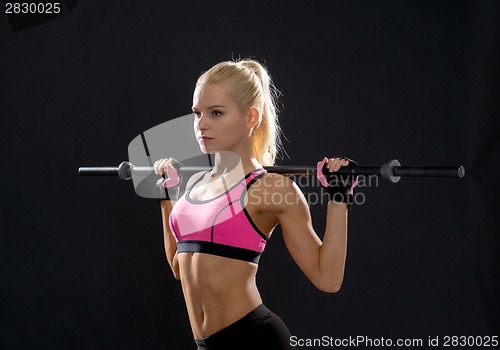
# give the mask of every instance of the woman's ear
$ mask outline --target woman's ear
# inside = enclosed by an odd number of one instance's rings
[[[251,107],[248,112],[247,121],[247,127],[250,129],[258,126],[260,123],[261,118],[260,117],[260,110],[255,107]]]

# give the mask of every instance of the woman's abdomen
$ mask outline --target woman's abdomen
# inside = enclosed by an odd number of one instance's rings
[[[195,338],[204,338],[235,322],[262,303],[255,281],[255,277],[258,266],[252,263],[201,253],[179,253],[178,257],[182,286],[191,325]]]

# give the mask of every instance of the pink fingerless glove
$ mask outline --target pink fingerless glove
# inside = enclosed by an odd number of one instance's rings
[[[324,160],[317,162],[317,177],[323,187],[324,187],[328,194],[330,199],[339,202],[347,203],[349,210],[353,201],[353,192],[354,188],[358,185],[359,181],[359,177],[352,175],[339,175],[334,173],[330,173],[330,183],[324,174],[323,169],[326,162]],[[345,159],[349,160],[349,164],[347,167],[354,165],[359,165],[354,161],[345,157]]]
[[[172,166],[168,166],[167,169],[167,175],[161,186],[164,188],[172,188],[180,185],[180,177],[178,173],[178,172],[179,171]]]
[[[180,189],[180,185],[182,181],[182,175],[178,169],[171,165],[169,165],[166,170],[166,174],[161,175],[164,177],[158,180],[156,184],[159,189],[160,189],[159,194],[160,200],[178,200]],[[179,166],[181,165],[179,162]]]

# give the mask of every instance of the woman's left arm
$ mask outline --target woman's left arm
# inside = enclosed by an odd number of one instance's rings
[[[347,204],[332,201],[328,201],[326,227],[322,242],[314,230],[308,204],[302,192],[294,182],[287,179],[284,186],[276,189],[281,195],[282,201],[273,201],[286,246],[294,260],[311,282],[319,289],[325,292],[333,293],[339,291],[343,281],[347,249],[347,225],[348,209]],[[336,171],[341,165],[329,163],[330,171]]]

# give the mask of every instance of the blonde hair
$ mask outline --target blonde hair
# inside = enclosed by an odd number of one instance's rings
[[[260,114],[260,119],[253,129],[252,138],[253,151],[256,158],[262,165],[269,166],[274,165],[278,154],[282,151],[281,134],[281,129],[279,125],[276,105],[279,92],[274,85],[270,76],[266,68],[257,61],[249,59],[245,59],[237,61],[226,61],[217,64],[200,76],[197,81],[196,85],[203,84],[229,83],[232,93],[237,103],[242,111],[248,110],[252,107],[258,108]]]

